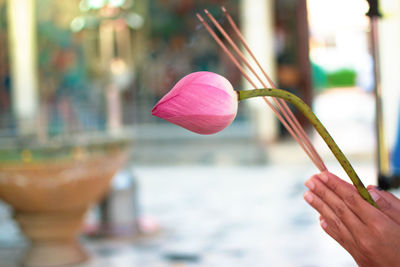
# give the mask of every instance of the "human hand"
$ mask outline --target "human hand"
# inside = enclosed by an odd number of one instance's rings
[[[315,209],[320,213],[320,223],[325,232],[333,238],[352,255],[359,266],[400,266],[400,200],[388,192],[380,191],[375,187],[371,186],[367,188],[381,210],[377,209],[361,198],[354,186],[342,180],[333,174],[326,171],[312,177],[304,183],[309,189],[304,195],[305,200]]]

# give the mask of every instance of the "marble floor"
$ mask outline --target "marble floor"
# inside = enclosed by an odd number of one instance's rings
[[[234,124],[229,128],[217,135],[208,137],[196,137],[176,127],[139,129],[134,148],[131,161],[124,173],[133,178],[135,190],[115,193],[121,198],[115,200],[114,217],[138,223],[142,231],[140,235],[126,235],[122,238],[94,238],[84,234],[80,239],[91,256],[89,261],[78,267],[128,267],[132,266],[157,267],[242,267],[246,266],[301,267],[337,267],[356,266],[351,257],[333,240],[324,233],[318,224],[318,215],[303,200],[302,195],[305,191],[304,181],[317,170],[293,141],[270,144],[266,147],[257,143],[249,125]],[[362,110],[356,112],[354,105],[348,104],[352,109],[345,112],[346,116],[330,112],[335,103],[329,98],[328,102],[316,102],[316,108],[321,118],[350,160],[365,184],[375,183],[374,146],[370,116]],[[0,202],[0,267],[18,267],[27,245],[12,218],[8,207]],[[345,178],[344,173],[321,142],[316,137],[315,142],[322,153],[329,170]],[[88,214],[85,224],[86,231],[96,221],[97,209],[93,208]],[[114,179],[114,191],[131,188],[132,184]],[[352,123],[343,118],[352,117]]]
[[[302,195],[305,190],[304,183],[305,179],[315,172],[314,166],[306,164],[298,164],[284,165],[275,164],[264,166],[167,166],[163,167],[147,166],[135,166],[130,169],[136,180],[138,195],[139,217],[148,227],[158,230],[156,234],[108,239],[95,239],[82,236],[82,242],[91,255],[90,260],[79,267],[160,266],[216,266],[220,267],[249,266],[355,266],[351,257],[322,231],[318,224],[318,216],[303,200]],[[18,267],[27,245],[3,206],[2,217],[0,221],[0,267]],[[366,174],[372,170],[360,162],[356,167]]]

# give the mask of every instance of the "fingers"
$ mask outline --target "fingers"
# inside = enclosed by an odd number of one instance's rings
[[[373,187],[368,187],[371,196],[375,199],[377,204],[380,209],[375,208],[363,199],[352,185],[343,181],[334,175],[328,172],[312,176],[305,184],[310,189],[304,195],[305,200],[315,209],[321,214],[320,223],[325,232],[333,238],[351,254],[360,266],[377,266],[376,258],[379,257],[379,262],[388,259],[384,266],[393,266],[393,252],[398,250],[399,245],[394,245],[399,240],[400,210],[400,200],[389,193],[380,191]],[[387,248],[388,253],[382,254]]]
[[[379,208],[379,210],[385,214],[394,221],[399,224],[400,224],[400,200],[390,193],[385,191],[381,191],[376,188],[377,187],[372,186],[368,186],[367,188],[372,197],[377,204]]]
[[[330,236],[335,240],[345,249],[349,252],[352,253],[354,245],[354,240],[351,234],[348,230],[349,229],[342,229],[341,233],[337,231],[336,231],[335,227],[332,227],[324,217],[320,216],[320,225],[323,230]]]
[[[378,209],[374,208],[367,202],[361,197],[354,186],[344,181],[335,175],[327,171],[326,171],[319,174],[318,177],[330,190],[342,200],[351,211],[356,214],[366,225],[372,217],[379,216]]]
[[[317,195],[310,191],[307,191],[304,195],[304,199],[315,209],[321,214],[320,218],[320,222],[321,226],[324,230],[326,232],[340,244],[347,249],[354,240],[350,232],[342,221],[328,205]]]
[[[353,213],[353,212],[339,196],[322,182],[317,176],[312,176],[305,184],[310,190],[314,194],[312,195],[306,192],[305,198],[326,220],[338,218],[339,220],[335,224],[339,224],[343,223],[351,232],[355,232],[357,233],[363,229],[363,223],[358,216]],[[313,195],[317,196],[314,201],[309,202],[310,196],[313,197]],[[354,194],[353,190],[349,191]]]

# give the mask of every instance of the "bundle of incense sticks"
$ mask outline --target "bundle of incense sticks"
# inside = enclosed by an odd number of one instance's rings
[[[264,78],[263,78],[258,74],[232,39],[223,28],[209,12],[205,8],[204,12],[209,19],[231,46],[237,57],[231,52],[200,14],[196,14],[198,18],[205,28],[215,40],[225,53],[239,70],[246,80],[250,83],[253,88],[266,88],[268,87],[277,88],[273,82],[254,55],[234,21],[227,11],[225,7],[221,7],[222,10],[238,40],[243,46],[262,74]],[[303,128],[288,106],[285,100],[271,97],[276,106],[271,103],[267,97],[262,97],[265,102],[272,110],[280,121],[305,152],[318,169],[322,172],[327,169],[322,159],[314,147]],[[259,87],[254,80],[250,78],[245,69],[241,64],[244,64],[247,68],[254,76],[258,82]]]

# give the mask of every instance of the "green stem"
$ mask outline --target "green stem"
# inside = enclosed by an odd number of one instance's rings
[[[274,97],[281,98],[287,101],[296,107],[306,117],[323,139],[330,149],[343,168],[362,197],[373,206],[377,207],[377,206],[355,171],[346,157],[332,138],[326,129],[312,111],[310,107],[306,104],[298,97],[286,91],[279,89],[275,89],[268,88],[264,89],[258,89],[241,91],[237,91],[239,99],[239,101],[249,98],[261,96],[269,96]]]

